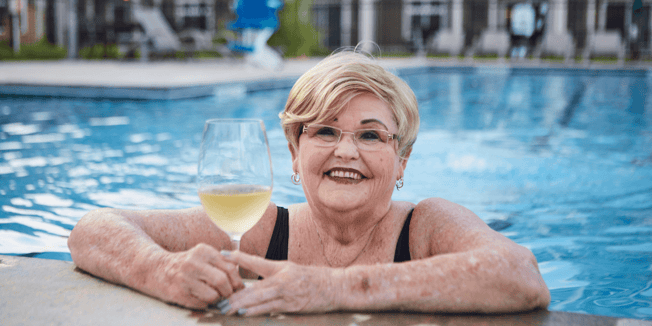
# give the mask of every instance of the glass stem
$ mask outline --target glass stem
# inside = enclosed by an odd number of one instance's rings
[[[231,234],[231,250],[235,251],[240,249],[240,244],[242,235],[240,234]],[[239,270],[239,274],[242,276],[243,271],[238,264],[237,269]]]
[[[232,234],[230,235],[231,239],[231,250],[239,250],[240,248],[240,243],[242,236],[242,234],[238,234],[240,233],[236,234]]]
[[[235,251],[240,249],[240,240],[232,239],[231,242],[231,250]]]

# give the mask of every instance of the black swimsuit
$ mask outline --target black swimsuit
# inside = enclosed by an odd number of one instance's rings
[[[266,255],[265,259],[276,260],[287,260],[288,250],[289,226],[289,211],[285,208],[281,207],[277,207],[277,217],[275,225]],[[395,251],[394,262],[402,262],[411,260],[409,246],[409,226],[413,210],[411,210],[406,219],[398,239]]]

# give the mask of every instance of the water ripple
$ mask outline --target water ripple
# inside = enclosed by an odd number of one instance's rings
[[[576,76],[569,74],[513,75],[507,70],[497,74],[424,73],[405,76],[420,100],[421,130],[407,165],[404,188],[393,193],[393,199],[414,202],[431,197],[441,197],[466,206],[506,236],[534,251],[554,300],[549,309],[651,319],[650,264],[652,221],[652,163],[652,119],[652,103],[644,98],[652,89],[649,79],[614,76]],[[182,208],[199,205],[194,182],[203,122],[209,118],[257,117],[263,119],[267,128],[274,170],[273,202],[285,206],[306,201],[302,187],[291,184],[292,162],[278,118],[290,90],[248,93],[235,92],[236,101],[212,98],[172,101],[123,101],[27,98],[0,98],[0,253],[69,260],[65,242],[68,232],[87,211],[101,207],[137,209]],[[640,96],[631,102],[632,89]]]

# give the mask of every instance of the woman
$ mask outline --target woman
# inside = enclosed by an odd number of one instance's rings
[[[403,186],[403,176],[418,129],[419,121],[416,98],[407,85],[363,55],[352,53],[340,53],[327,58],[300,78],[291,91],[285,110],[280,115],[292,157],[293,182],[302,184],[307,202],[284,209],[271,203],[261,219],[241,240],[241,251],[230,251],[229,237],[209,219],[201,207],[175,211],[134,211],[102,209],[91,212],[82,218],[71,233],[69,245],[73,260],[80,268],[105,279],[128,286],[155,297],[191,308],[204,308],[215,303],[224,314],[257,315],[278,312],[320,312],[346,310],[396,310],[434,312],[513,312],[548,307],[550,296],[531,252],[492,230],[468,209],[442,199],[430,198],[416,204],[391,200],[393,189]],[[237,265],[249,271],[248,276],[260,275],[263,279],[246,288],[237,270]]]

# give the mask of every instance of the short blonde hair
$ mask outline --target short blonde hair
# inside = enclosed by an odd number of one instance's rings
[[[360,53],[347,51],[330,55],[299,78],[291,90],[284,111],[279,114],[286,138],[294,148],[298,150],[298,139],[301,134],[303,125],[314,123],[322,123],[334,119],[347,105],[354,97],[363,94],[370,94],[386,102],[392,111],[395,121],[398,126],[398,155],[403,158],[410,153],[412,146],[416,140],[419,127],[418,103],[413,91],[405,82],[376,63],[372,58]]]

